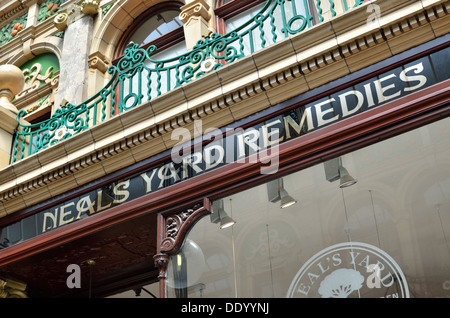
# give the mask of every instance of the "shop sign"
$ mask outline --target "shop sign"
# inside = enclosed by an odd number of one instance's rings
[[[378,247],[364,243],[356,242],[347,242],[334,245],[322,250],[310,258],[299,270],[292,281],[287,294],[291,298],[409,298],[409,291],[406,279],[401,269],[394,259]]]
[[[4,234],[18,232],[0,229],[0,249],[30,237],[38,235],[137,198],[199,175],[232,162],[247,163],[251,160],[261,163],[261,173],[275,173],[278,168],[278,145],[282,143],[373,108],[387,102],[414,92],[450,78],[450,72],[443,64],[447,63],[450,48],[409,63],[312,102],[305,104],[266,121],[245,129],[235,128],[229,130],[209,129],[210,133],[201,136],[200,146],[193,145],[193,141],[197,136],[191,136],[188,129],[175,129],[171,139],[179,141],[172,149],[170,158],[165,162],[127,178],[112,183],[26,218],[18,222],[22,237],[14,238]],[[28,235],[25,223],[30,230]],[[205,131],[199,127],[198,131]],[[12,224],[7,227],[18,225]]]
[[[271,160],[262,163],[267,165],[263,171],[276,172],[278,168],[277,148],[273,146],[359,112],[364,105],[367,109],[374,106],[376,102],[381,103],[403,95],[403,93],[417,90],[423,87],[428,81],[427,77],[423,75],[424,67],[422,61],[396,73],[391,73],[371,81],[363,86],[360,90],[353,89],[342,91],[334,97],[330,96],[319,102],[312,103],[261,124],[244,130],[235,129],[223,138],[220,130],[213,130],[214,134],[201,139],[211,138],[213,141],[198,150],[190,144],[192,137],[188,129],[177,129],[178,135],[171,135],[177,140],[182,137],[180,142],[173,149],[171,159],[161,165],[127,179],[104,187],[91,193],[67,202],[49,211],[44,212],[37,227],[43,232],[47,231],[75,221],[85,216],[94,214],[137,197],[150,193],[211,170],[226,163],[237,162],[245,163],[250,154],[261,155],[266,149],[271,148]],[[399,79],[397,85],[388,80]]]

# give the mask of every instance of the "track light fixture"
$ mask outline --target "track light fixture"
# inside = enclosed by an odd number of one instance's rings
[[[343,188],[348,187],[353,185],[358,182],[357,181],[357,180],[352,177],[348,172],[347,169],[342,166],[339,167],[340,182],[340,186],[338,187]]]
[[[342,159],[339,157],[326,161],[324,164],[326,178],[329,182],[333,182],[339,179],[340,183],[338,187],[343,188],[351,186],[358,182],[352,177],[347,170],[342,164]]]
[[[283,209],[289,207],[293,205],[298,202],[295,199],[290,196],[284,188],[283,188],[281,189],[280,190],[280,197],[281,195],[280,203],[280,207]]]
[[[237,222],[229,216],[224,209],[223,200],[217,200],[213,202],[213,211],[211,214],[211,222],[214,223],[219,223],[219,228],[222,229],[228,228],[232,226]]]
[[[293,205],[298,202],[293,197],[288,194],[284,187],[283,180],[282,178],[268,182],[267,185],[268,195],[269,201],[274,203],[280,201],[280,207],[283,209],[289,207]]]
[[[220,220],[220,229],[224,229],[233,226],[236,222],[236,221],[226,214],[226,213],[223,209],[222,214],[224,214],[224,215]]]

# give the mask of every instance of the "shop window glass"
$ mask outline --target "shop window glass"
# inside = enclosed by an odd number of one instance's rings
[[[442,81],[447,79],[450,78],[450,67],[448,67],[448,62],[450,59],[450,50],[441,50],[441,51],[431,54],[431,58],[433,62],[434,67],[434,71],[435,71],[439,81]]]
[[[22,232],[23,240],[36,236],[36,225],[35,218],[26,218],[21,221],[22,225]]]
[[[21,222],[17,222],[12,224],[7,227],[8,235],[8,239],[10,244],[14,244],[21,241],[22,239]]]
[[[8,238],[7,227],[0,229],[0,250],[4,248],[8,247],[10,242]]]
[[[182,272],[173,266],[178,256],[172,257],[168,273],[168,297],[400,297],[450,297],[450,248],[448,244],[450,236],[450,119],[447,118],[297,172],[213,202],[213,214],[200,220],[187,235]],[[221,230],[214,220],[219,211],[224,211],[237,222],[231,227]],[[283,189],[297,202],[288,208],[280,209],[280,188],[272,187],[281,181]],[[223,202],[223,210],[219,210],[217,202]]]

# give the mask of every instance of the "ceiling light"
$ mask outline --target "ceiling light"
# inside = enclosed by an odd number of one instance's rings
[[[289,207],[293,205],[298,202],[295,199],[290,196],[284,188],[283,188],[281,189],[280,190],[280,195],[281,199],[280,201],[280,205],[282,209]]]
[[[357,183],[357,180],[352,177],[344,167],[340,166],[339,168],[340,182],[340,188],[343,188],[351,186]]]
[[[220,219],[220,229],[224,229],[228,228],[232,226],[236,223],[236,221],[226,214],[224,210],[223,209],[223,213],[222,211],[221,214],[225,214],[225,216],[222,216]]]
[[[284,187],[283,180],[282,178],[268,182],[267,185],[268,197],[269,201],[274,203],[280,201],[280,207],[283,209],[291,206],[298,202],[296,200],[288,194]]]

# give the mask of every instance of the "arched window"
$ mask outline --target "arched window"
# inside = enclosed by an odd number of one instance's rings
[[[24,63],[20,67],[25,77],[25,85],[23,91],[16,96],[15,104],[19,110],[24,110],[27,114],[24,118],[31,123],[37,123],[50,118],[52,107],[54,102],[54,98],[58,82],[59,72],[59,61],[57,56],[52,53],[43,53]]]
[[[59,59],[54,53],[47,52],[38,55],[32,59],[25,62],[19,67],[22,71],[25,79],[24,89],[20,93],[16,95],[14,104],[21,113],[24,120],[32,125],[30,130],[35,133],[40,128],[39,123],[43,122],[51,117],[57,88],[59,79]],[[33,153],[37,146],[38,141],[47,131],[31,134],[27,144],[25,152]]]
[[[131,36],[131,41],[144,45],[153,41],[162,36],[182,26],[182,23],[179,18],[179,10],[165,10],[167,11],[162,11],[150,16],[150,18],[143,23]]]
[[[124,33],[117,47],[115,54],[115,62],[122,57],[127,46],[132,42],[138,44],[144,49],[152,45],[158,47],[154,59],[158,55],[159,59],[172,57],[186,52],[184,37],[183,24],[178,17],[181,11],[180,8],[183,4],[176,2],[165,2],[165,3],[153,6],[138,17],[129,27]]]
[[[175,69],[171,66],[178,63],[177,57],[187,52],[184,35],[183,23],[180,21],[179,16],[183,3],[177,2],[165,2],[152,7],[140,15],[129,27],[124,33],[116,49],[114,62],[112,63],[117,65],[124,54],[127,47],[132,43],[139,45],[139,48],[147,49],[151,46],[158,48],[150,53],[151,60],[147,59],[143,62],[143,67],[123,80],[117,89],[122,91],[117,94],[116,101],[114,108],[114,114],[133,107],[157,97],[169,91],[175,87],[177,83],[175,76]]]

